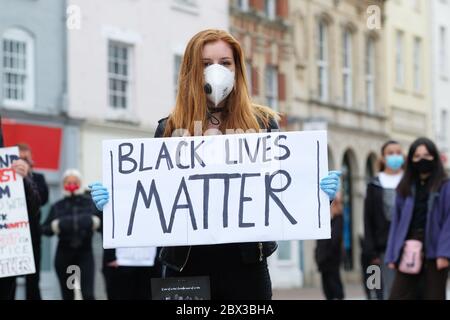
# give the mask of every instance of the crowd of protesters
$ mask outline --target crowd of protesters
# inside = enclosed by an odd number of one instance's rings
[[[399,142],[389,140],[381,149],[379,174],[368,183],[364,208],[364,237],[362,244],[366,265],[379,265],[381,270],[382,286],[375,292],[377,299],[445,299],[450,253],[450,185],[435,144],[427,138],[420,138],[412,143],[406,156]],[[135,248],[105,250],[102,269],[109,299],[151,299],[151,278],[205,276],[210,279],[211,299],[272,299],[272,288],[267,260],[277,249],[277,242],[256,242],[184,247],[138,248],[146,252],[142,262],[124,264],[121,257],[131,254]],[[266,107],[254,104],[251,100],[247,84],[244,53],[239,43],[227,32],[219,30],[205,30],[194,36],[188,44],[180,69],[178,94],[174,110],[165,118],[159,121],[155,137],[169,137],[176,128],[188,128],[192,131],[196,120],[201,118],[204,131],[213,129],[225,132],[229,127],[244,130],[278,130],[278,114]],[[31,150],[26,144],[19,144],[20,157],[11,167],[23,177],[36,267],[36,273],[26,276],[26,299],[41,300],[39,287],[41,235],[59,237],[54,262],[62,298],[66,300],[75,299],[74,289],[68,286],[69,278],[68,267],[77,266],[80,270],[79,284],[82,299],[95,300],[94,285],[95,268],[92,241],[94,233],[102,231],[102,210],[109,200],[108,190],[100,183],[91,184],[89,190],[83,190],[81,173],[74,169],[66,170],[61,180],[63,197],[51,205],[49,213],[41,226],[40,208],[48,202],[48,189],[43,175],[34,172]],[[332,170],[320,183],[320,189],[328,195],[331,205],[331,239],[317,241],[316,259],[322,278],[322,285],[326,299],[345,299],[344,290],[340,275],[342,246],[343,206],[339,189],[341,172]],[[0,278],[0,299],[15,299],[16,277]]]

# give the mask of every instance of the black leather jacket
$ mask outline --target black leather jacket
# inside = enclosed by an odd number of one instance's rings
[[[278,246],[276,242],[257,242],[255,243],[239,243],[240,252],[243,263],[248,264],[261,262],[267,260],[265,259],[275,252]],[[160,249],[158,259],[162,264],[178,272],[182,271],[188,262],[192,246],[178,246],[176,247],[164,247]],[[164,118],[158,121],[158,126],[155,133],[155,138],[163,137],[166,124],[168,118]],[[268,132],[279,130],[278,122],[274,119],[271,119],[267,128],[260,121],[260,127]]]
[[[67,196],[53,204],[47,217],[41,228],[42,234],[49,236],[54,235],[51,225],[55,219],[59,219],[59,227],[60,231],[58,235],[59,239],[58,248],[65,249],[92,250],[93,223],[93,217],[94,215],[100,218],[100,213],[95,207],[90,197],[83,194],[81,195],[77,195]]]

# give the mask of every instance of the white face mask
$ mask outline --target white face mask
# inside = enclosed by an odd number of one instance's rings
[[[226,99],[233,89],[235,81],[235,73],[231,71],[227,68],[221,65],[217,64],[213,64],[204,69],[205,85],[205,91],[209,100],[217,106],[225,99]]]

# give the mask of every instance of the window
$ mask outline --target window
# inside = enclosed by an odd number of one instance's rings
[[[324,21],[320,21],[318,25],[317,46],[317,57],[318,79],[318,95],[320,100],[324,102],[328,101],[329,92],[328,81],[328,41],[327,26]]]
[[[397,31],[396,38],[396,85],[399,87],[404,87],[405,72],[404,67],[404,36],[403,32],[399,31]]]
[[[176,97],[178,92],[178,88],[179,74],[182,62],[182,55],[176,54],[174,57],[174,85],[175,99]]]
[[[368,112],[373,113],[375,109],[375,40],[369,36],[366,40],[365,64],[365,77],[366,99],[366,106]]]
[[[447,63],[448,55],[448,46],[447,35],[447,31],[446,27],[442,26],[440,27],[439,36],[439,67],[441,74],[442,77],[447,77],[448,73],[448,61]]]
[[[249,11],[249,0],[237,0],[237,5],[238,7],[241,11],[245,12]]]
[[[266,81],[266,102],[268,106],[277,111],[278,111],[278,75],[276,67],[272,66],[268,66],[266,69],[265,79]]]
[[[130,85],[131,81],[130,68],[130,55],[131,47],[124,43],[109,41],[108,58],[109,86],[109,105],[115,110],[127,110],[130,106]]]
[[[24,31],[17,29],[11,29],[4,32],[2,43],[2,64],[3,102],[5,106],[23,108],[32,108],[34,103],[34,43],[32,37]]]
[[[342,47],[343,45],[343,55],[342,59],[343,63],[342,67],[343,85],[343,102],[345,106],[350,107],[352,106],[353,101],[352,97],[353,93],[352,68],[352,33],[348,30],[343,31]]]
[[[414,76],[414,88],[415,92],[421,92],[422,64],[421,62],[422,58],[422,43],[421,39],[416,37],[414,40],[413,64]]]
[[[265,0],[265,14],[267,18],[271,20],[275,20],[276,18],[276,0]]]

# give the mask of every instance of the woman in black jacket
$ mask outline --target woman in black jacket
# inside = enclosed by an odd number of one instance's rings
[[[70,276],[77,275],[81,276],[78,280],[81,288],[82,298],[85,300],[94,300],[94,259],[92,249],[92,237],[95,230],[99,229],[101,222],[98,210],[94,206],[90,198],[81,191],[81,174],[76,170],[71,169],[66,171],[63,179],[64,193],[65,197],[52,205],[50,212],[46,220],[42,226],[42,233],[47,236],[58,235],[59,239],[55,257],[55,267],[60,284],[61,293],[64,300],[74,300],[74,287],[69,288],[68,279]],[[75,266],[75,269],[70,269],[69,266]]]
[[[175,108],[169,117],[161,120],[156,131],[155,137],[168,137],[187,134],[191,136],[224,133],[229,134],[229,130],[241,132],[258,132],[262,129],[270,131],[278,129],[278,114],[267,107],[257,105],[252,103],[246,83],[245,60],[241,46],[228,32],[219,30],[205,30],[194,36],[189,43],[185,52],[179,76],[179,85]],[[164,276],[179,277],[206,276],[210,278],[211,298],[215,300],[222,299],[271,299],[272,293],[271,282],[267,263],[267,259],[277,248],[276,242],[257,242],[255,243],[232,243],[213,245],[166,247],[161,249],[159,259],[165,267]],[[92,197],[99,210],[108,202],[108,190],[100,184],[93,184],[92,189]],[[338,182],[337,174],[322,185],[324,191],[334,195]]]
[[[391,270],[383,263],[388,237],[393,208],[395,204],[396,188],[403,175],[403,169],[404,157],[402,149],[399,143],[395,141],[388,141],[381,147],[380,173],[368,183],[367,188],[364,206],[364,232],[365,234],[363,248],[364,254],[368,257],[370,264],[381,266],[382,286],[377,292],[377,299],[387,299],[396,273]]]
[[[330,208],[331,218],[331,238],[329,239],[318,240],[315,253],[316,262],[322,279],[322,286],[324,294],[327,300],[344,300],[344,289],[340,275],[340,266],[342,253],[343,225],[343,208],[341,195],[338,193]]]
[[[31,176],[31,169],[29,165],[26,161],[20,159],[13,162],[12,167],[15,171],[15,172],[23,177],[25,195],[26,199],[27,208],[28,216],[29,220],[38,215],[39,210],[40,206],[40,198],[38,190],[36,185],[33,180]],[[6,277],[4,278],[0,278],[0,300],[15,300],[16,278],[18,277]],[[1,130],[0,135],[1,137]]]

